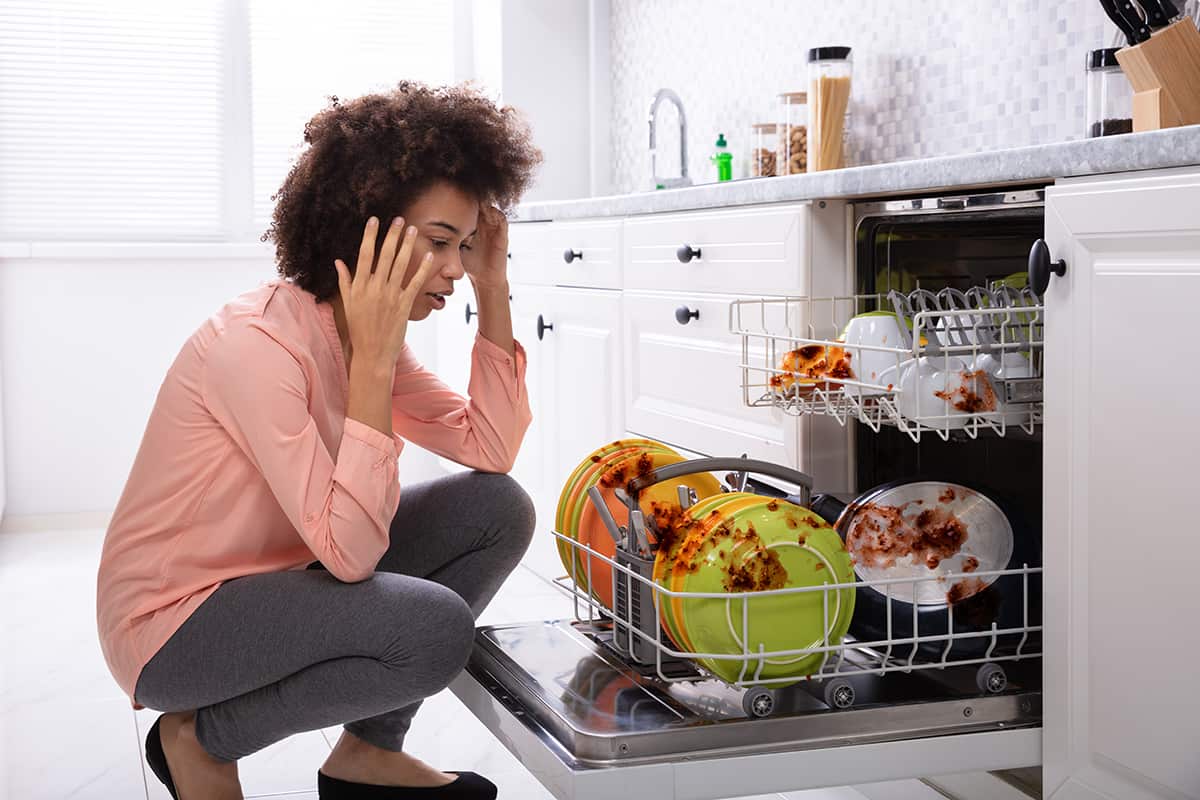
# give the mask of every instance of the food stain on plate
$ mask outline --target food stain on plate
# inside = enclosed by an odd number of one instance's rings
[[[910,502],[900,506],[869,504],[862,509],[847,537],[848,548],[861,565],[876,568],[891,568],[904,561],[910,564],[923,563],[930,569],[935,569],[944,560],[958,554],[969,536],[966,527],[953,512],[943,508],[923,509],[913,517],[904,513],[916,503]]]

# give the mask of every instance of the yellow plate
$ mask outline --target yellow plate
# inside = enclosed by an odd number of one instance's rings
[[[644,450],[611,463],[598,477],[596,484],[609,510],[619,526],[628,527],[628,507],[615,496],[615,489],[624,486],[631,480],[661,467],[687,460],[675,453],[658,453]],[[710,473],[701,472],[659,482],[643,491],[639,498],[639,506],[647,517],[655,518],[677,516],[680,512],[677,490],[679,486],[687,486],[694,490],[699,498],[705,498],[721,492],[720,482]],[[592,502],[583,502],[579,508],[577,538],[580,543],[611,559],[615,557],[616,545]],[[606,608],[613,609],[613,570],[609,562],[589,556],[592,593]],[[589,575],[585,562],[583,575]]]

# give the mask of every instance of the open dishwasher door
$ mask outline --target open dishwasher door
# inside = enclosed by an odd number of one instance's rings
[[[702,800],[944,774],[1025,767],[1041,764],[1041,696],[1032,672],[1040,671],[1040,659],[1008,665],[1008,685],[1000,694],[980,690],[973,670],[952,669],[881,674],[860,673],[840,683],[852,687],[853,706],[835,711],[838,701],[826,692],[830,682],[803,681],[792,691],[771,693],[775,707],[768,716],[754,717],[755,689],[741,690],[716,680],[670,674],[668,664],[648,667],[633,666],[612,647],[610,622],[563,620],[480,627],[469,665],[449,687],[459,699],[552,794],[564,800],[599,800],[613,797]]]

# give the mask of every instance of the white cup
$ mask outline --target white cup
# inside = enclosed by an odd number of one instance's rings
[[[963,428],[974,413],[984,416],[998,412],[998,398],[992,380],[986,372],[976,371],[962,358],[938,356],[921,358],[910,362],[900,371],[899,392],[897,396],[897,409],[902,416],[935,430],[954,430]]]
[[[875,396],[887,392],[888,383],[883,377],[890,369],[893,376],[901,363],[906,360],[911,360],[907,338],[901,331],[900,323],[895,312],[875,311],[857,315],[850,320],[843,331],[842,337],[846,351],[851,357],[851,368],[856,380],[869,386],[844,386],[844,392],[851,397]]]

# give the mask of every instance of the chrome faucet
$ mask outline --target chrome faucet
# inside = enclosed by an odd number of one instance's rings
[[[649,143],[652,177],[655,187],[670,188],[689,186],[692,182],[688,175],[687,144],[687,123],[682,101],[676,92],[667,88],[661,88],[653,97],[648,116],[649,128]],[[657,110],[664,99],[672,102],[678,109],[680,126],[681,174],[676,178],[660,178],[657,173],[656,162],[657,151],[656,140]]]

